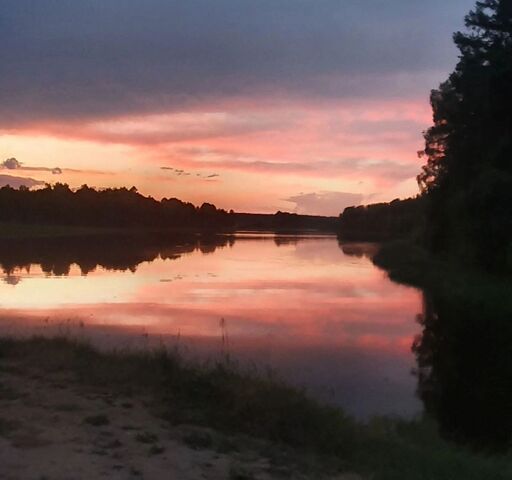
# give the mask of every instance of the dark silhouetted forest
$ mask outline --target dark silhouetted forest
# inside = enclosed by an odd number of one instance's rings
[[[135,188],[110,188],[102,190],[96,190],[85,185],[74,191],[68,185],[58,183],[53,186],[49,185],[42,189],[30,190],[26,188],[14,189],[7,186],[0,189],[0,222],[11,222],[46,225],[58,225],[117,228],[122,227],[147,227],[151,228],[188,227],[228,227],[234,222],[227,211],[217,209],[213,204],[203,203],[200,208],[175,198],[158,200],[140,194]]]
[[[216,208],[214,204],[204,203],[199,207],[175,198],[158,200],[141,194],[134,188],[110,188],[99,190],[84,185],[76,190],[65,184],[58,183],[34,190],[23,187],[16,189],[7,186],[0,189],[0,223],[7,223],[83,227],[149,229],[174,229],[227,231],[242,230],[259,230],[288,232],[317,231],[335,232],[337,227],[337,217],[309,216],[283,212],[272,214],[253,214],[230,212]]]
[[[420,197],[403,200],[394,200],[389,203],[380,203],[363,206],[347,207],[339,217],[339,233],[342,240],[353,241],[385,241],[419,234],[423,227],[424,209],[425,199]]]
[[[466,33],[457,32],[453,38],[460,52],[460,59],[454,71],[440,87],[432,92],[433,125],[424,133],[426,147],[418,154],[427,161],[418,177],[422,197],[415,199],[345,209],[340,220],[340,232],[343,239],[388,240],[414,233],[426,248],[435,254],[443,256],[493,272],[503,272],[512,270],[512,2],[508,0],[487,0],[478,2],[474,10],[465,17]]]
[[[512,2],[508,0],[487,0],[478,2],[476,8],[464,19],[468,32],[454,34],[454,41],[460,52],[459,62],[447,81],[431,94],[434,124],[425,134],[426,148],[419,154],[428,160],[418,178],[422,191],[430,199],[427,214],[427,246],[436,253],[450,255],[492,271],[498,271],[512,268]]]
[[[338,226],[338,222],[337,217],[329,217],[306,215],[277,211],[274,215],[262,214],[235,213],[235,226],[237,230],[267,230],[281,232],[294,232],[317,231],[336,233]]]

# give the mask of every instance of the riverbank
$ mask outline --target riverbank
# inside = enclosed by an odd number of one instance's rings
[[[336,218],[279,213],[275,214],[256,214],[234,213],[230,214],[233,221],[231,225],[195,225],[187,226],[186,221],[182,224],[158,227],[140,226],[111,227],[99,226],[87,226],[65,225],[42,223],[0,222],[0,240],[22,239],[86,237],[97,236],[119,236],[123,235],[134,236],[171,236],[176,235],[233,234],[237,232],[259,232],[266,233],[270,232],[281,235],[322,234],[335,235],[337,230]]]
[[[182,468],[190,470],[190,476],[176,474],[176,478],[295,478],[452,479],[504,479],[512,476],[512,463],[505,457],[484,458],[444,442],[437,436],[434,426],[424,421],[412,422],[378,419],[365,424],[357,423],[338,409],[318,404],[303,393],[270,376],[244,372],[228,361],[212,364],[188,364],[171,352],[99,352],[90,346],[63,338],[48,339],[35,338],[23,340],[3,339],[0,343],[1,379],[0,402],[1,406],[0,437],[11,463],[2,461],[0,468],[24,468],[15,462],[28,452],[35,463],[23,462],[37,478],[67,478],[59,469],[60,460],[70,455],[77,462],[93,463],[96,472],[110,470],[110,478],[126,478],[127,471],[144,473],[144,468]],[[12,469],[4,478],[31,478]],[[161,478],[152,470],[147,470],[145,478]],[[362,477],[343,477],[356,472]],[[48,470],[35,472],[39,465]],[[245,464],[241,459],[251,457]],[[52,458],[57,465],[49,465]]]
[[[188,227],[149,228],[133,227],[115,228],[84,226],[53,225],[43,224],[0,223],[0,241],[5,240],[55,239],[66,238],[73,239],[77,238],[104,237],[152,237],[156,236],[160,237],[189,236],[208,234],[228,234],[233,233],[233,229],[221,229]]]

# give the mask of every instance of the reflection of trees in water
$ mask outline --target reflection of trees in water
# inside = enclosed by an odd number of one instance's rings
[[[378,244],[374,243],[354,242],[344,242],[338,236],[338,243],[340,248],[345,255],[349,256],[353,256],[359,258],[365,257],[369,259],[372,259],[378,249]]]
[[[157,258],[168,260],[178,259],[181,255],[198,251],[205,253],[212,253],[218,248],[233,244],[234,240],[233,236],[217,235],[173,235],[142,234],[138,235],[120,235],[73,237],[5,240],[0,243],[0,267],[5,275],[3,281],[14,285],[20,281],[14,273],[20,270],[30,271],[30,266],[36,264],[48,275],[63,276],[69,275],[72,264],[78,265],[82,274],[87,275],[99,267],[110,270],[135,272],[140,263],[153,261]]]
[[[140,233],[59,237],[55,238],[38,238],[8,239],[0,240],[0,268],[5,275],[2,281],[14,285],[22,279],[13,274],[23,269],[29,272],[31,265],[39,265],[46,275],[65,276],[69,275],[72,265],[78,265],[83,276],[89,274],[99,267],[109,270],[135,272],[139,264],[153,261],[158,258],[165,260],[175,260],[186,254],[199,251],[203,254],[212,254],[219,248],[232,247],[236,240],[236,236],[223,234]],[[299,242],[302,237],[286,236],[274,240],[277,246]]]
[[[278,235],[274,236],[274,241],[275,245],[279,247],[281,246],[296,245],[300,242],[301,238],[302,237],[294,236],[281,236]]]
[[[14,286],[21,282],[21,276],[9,274],[7,274],[3,279],[4,283]]]
[[[418,393],[424,404],[427,412],[436,418],[444,435],[454,440],[471,443],[476,446],[483,447],[506,448],[512,440],[512,319],[510,302],[490,302],[467,295],[459,296],[445,292],[430,293],[424,295],[424,311],[420,319],[423,329],[422,335],[416,339],[413,348],[418,364]]]

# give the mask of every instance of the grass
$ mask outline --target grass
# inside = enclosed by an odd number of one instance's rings
[[[47,339],[36,337],[24,340],[0,339],[0,361],[6,359],[47,372],[71,372],[79,383],[108,388],[112,394],[127,395],[137,393],[151,394],[155,408],[159,414],[173,424],[191,424],[209,427],[230,434],[244,434],[271,442],[273,452],[294,451],[305,457],[312,455],[324,459],[320,463],[332,465],[341,471],[357,471],[376,480],[415,479],[455,480],[512,479],[512,462],[509,456],[483,457],[445,442],[437,435],[435,426],[427,421],[405,421],[386,419],[376,419],[366,425],[356,422],[339,409],[321,404],[308,397],[303,391],[293,388],[274,378],[242,371],[230,363],[198,364],[187,363],[171,352],[163,350],[148,352],[101,352],[88,345],[66,338]]]

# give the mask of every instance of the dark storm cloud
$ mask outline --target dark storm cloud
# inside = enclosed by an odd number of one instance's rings
[[[32,120],[73,119],[155,111],[194,105],[221,98],[288,94],[307,98],[382,97],[426,94],[439,72],[448,72],[457,57],[451,43],[451,32],[462,25],[462,18],[472,5],[473,0],[414,0],[186,0],[69,0],[65,2],[52,0],[2,0],[0,14],[0,58],[2,66],[0,81],[0,124],[7,127]]]

